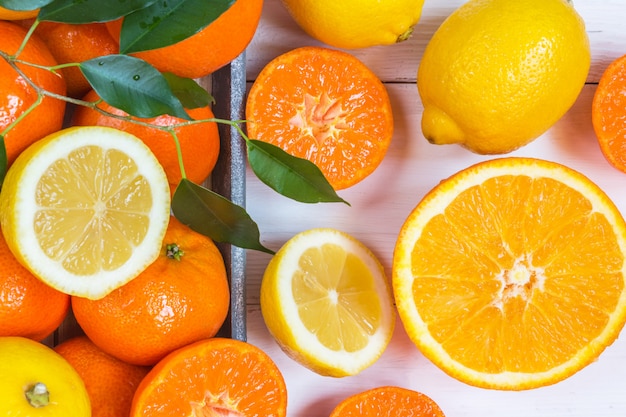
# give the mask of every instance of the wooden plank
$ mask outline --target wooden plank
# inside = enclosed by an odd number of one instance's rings
[[[413,35],[408,41],[397,45],[376,47],[350,51],[372,69],[383,81],[394,82],[415,82],[420,58],[432,34],[448,15],[466,1],[460,0],[426,0],[422,15]],[[626,33],[623,29],[623,22],[626,18],[623,0],[582,1],[574,0],[575,7],[585,21],[591,47],[593,64],[589,73],[588,82],[596,83],[609,62],[626,53]],[[263,16],[256,34],[247,52],[247,77],[251,81],[270,59],[295,47],[307,45],[323,45],[308,36],[298,27],[279,0],[265,0]]]
[[[271,191],[248,171],[247,180],[247,210],[260,227],[262,243],[275,250],[297,232],[314,227],[334,227],[350,233],[365,243],[381,260],[390,276],[393,249],[398,231],[409,212],[432,187],[458,170],[491,157],[475,155],[456,145],[438,146],[429,144],[421,134],[420,123],[422,108],[415,84],[415,77],[421,54],[432,34],[449,13],[462,4],[463,0],[426,0],[423,16],[411,40],[398,45],[351,51],[385,81],[392,101],[395,120],[395,133],[391,147],[381,166],[367,180],[339,193],[352,205],[332,204],[306,205],[289,200]],[[623,417],[626,413],[626,384],[621,376],[626,374],[626,340],[620,338],[602,354],[598,360],[572,377],[553,386],[522,392],[500,392],[469,387],[446,375],[421,355],[408,339],[399,320],[391,344],[378,362],[357,376],[338,379],[322,377],[304,368],[287,357],[278,347],[265,328],[259,306],[259,288],[263,272],[271,257],[266,254],[249,251],[247,257],[248,341],[264,349],[274,359],[285,376],[289,392],[288,415],[300,417],[326,417],[335,405],[348,395],[380,385],[398,385],[424,392],[438,402],[448,416],[571,417]],[[626,32],[622,28],[626,10],[626,0],[574,0],[575,6],[585,20],[592,50],[592,65],[586,85],[575,104],[565,116],[540,138],[508,156],[531,156],[560,162],[583,173],[605,190],[622,212],[626,213],[625,175],[610,166],[600,152],[591,124],[590,105],[598,79],[610,61],[626,53]],[[260,27],[247,53],[247,79],[252,81],[264,65],[275,56],[301,45],[319,45],[299,29],[278,0],[266,0]]]

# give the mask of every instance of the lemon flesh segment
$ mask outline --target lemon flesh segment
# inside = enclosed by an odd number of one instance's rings
[[[136,137],[115,129],[96,127],[68,128],[44,139],[20,156],[8,172],[0,202],[2,227],[11,249],[25,266],[51,286],[69,294],[91,298],[100,298],[137,275],[158,256],[170,212],[170,196],[164,171],[147,147]]]
[[[616,208],[601,190],[580,174],[552,163],[524,159],[510,158],[477,165],[468,169],[437,187],[416,208],[404,225],[396,247],[393,282],[400,317],[412,340],[435,363],[452,375],[473,385],[502,389],[526,389],[555,383],[581,369],[596,358],[618,335],[626,319],[625,263],[626,243],[626,224]]]
[[[356,352],[366,347],[369,340],[381,325],[382,309],[372,274],[362,260],[355,255],[347,253],[341,246],[334,244],[325,244],[320,247],[307,249],[301,256],[299,264],[300,269],[293,273],[293,297],[298,309],[300,319],[309,332],[316,335],[321,344],[334,351]]]
[[[390,284],[387,280],[382,265],[364,245],[349,235],[332,229],[321,228],[302,232],[287,242],[270,262],[264,275],[261,290],[261,309],[268,329],[285,352],[298,362],[319,374],[338,377],[356,374],[372,364],[379,358],[390,341],[395,322],[395,317]]]

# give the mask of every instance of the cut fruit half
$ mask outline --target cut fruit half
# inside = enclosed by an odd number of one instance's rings
[[[264,274],[261,287],[261,309],[266,325],[280,347],[293,359],[310,369],[322,375],[338,377],[355,375],[375,362],[382,354],[391,339],[395,322],[395,312],[390,284],[385,275],[383,267],[373,253],[360,242],[346,233],[328,228],[320,228],[301,232],[289,240],[271,260]]]
[[[8,245],[19,261],[48,285],[69,294],[93,299],[100,298],[135,277],[158,256],[170,216],[170,193],[167,179],[163,170],[150,150],[136,137],[116,129],[101,127],[73,127],[51,134],[28,148],[19,156],[7,173],[0,196],[0,223]]]
[[[603,191],[581,174],[557,163],[527,158],[503,158],[477,164],[440,183],[422,200],[408,217],[399,234],[393,259],[393,288],[400,317],[410,337],[426,357],[449,374],[469,384],[487,388],[517,390],[533,388],[555,383],[575,373],[596,359],[601,352],[616,339],[626,320],[625,263],[626,225],[619,211]]]
[[[228,417],[259,416],[268,417],[285,417],[287,413],[287,390],[284,379],[279,369],[270,357],[258,347],[240,340],[214,337],[192,343],[175,350],[157,363],[143,379],[136,390],[131,407],[130,417],[194,416],[201,417],[219,416]]]
[[[330,417],[364,417],[368,416],[387,417],[445,417],[443,412],[435,401],[423,393],[408,389],[396,386],[382,386],[373,388],[349,396],[339,403],[331,412]]]

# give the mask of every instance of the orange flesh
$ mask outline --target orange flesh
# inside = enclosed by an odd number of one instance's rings
[[[414,281],[413,292],[418,311],[428,326],[431,334],[453,358],[469,368],[491,373],[509,371],[535,373],[548,370],[568,360],[603,331],[618,302],[624,285],[622,271],[624,261],[612,227],[604,216],[593,212],[589,200],[576,191],[555,180],[544,178],[533,179],[523,176],[503,176],[488,180],[461,193],[447,208],[443,214],[432,217],[412,251]],[[554,203],[546,206],[547,199]]]
[[[251,138],[269,142],[296,156],[308,159],[318,166],[335,189],[347,188],[369,175],[381,162],[391,141],[393,130],[393,119],[388,95],[384,86],[371,71],[353,57],[338,51],[312,47],[303,47],[272,60],[259,75],[249,94],[246,111],[248,133]]]

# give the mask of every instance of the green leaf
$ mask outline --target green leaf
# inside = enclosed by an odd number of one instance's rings
[[[22,11],[29,11],[37,9],[42,7],[52,2],[54,0],[0,0],[0,6],[11,10]]]
[[[276,146],[262,141],[250,139],[247,143],[249,165],[257,177],[268,186],[279,193],[296,201],[307,203],[330,202],[342,202],[350,205],[338,196],[319,168],[309,160],[292,156]]]
[[[156,2],[149,7],[140,10],[125,17],[120,37],[120,53],[129,53],[154,49],[174,44],[183,40],[200,31],[215,20],[233,4],[235,0],[170,0],[161,2]],[[210,48],[210,42],[205,47]]]
[[[152,5],[157,0],[126,0],[120,1],[86,0],[54,0],[49,4],[42,8],[38,17],[41,20],[45,20],[76,24],[95,22],[104,22],[117,19]]]
[[[8,168],[8,160],[6,151],[6,147],[4,139],[4,138],[5,137],[0,135],[0,187],[3,182]]]
[[[191,79],[177,76],[177,75],[170,73],[164,73],[162,74],[168,83],[173,93],[181,102],[186,109],[191,109],[204,107],[215,102],[213,97],[202,87],[195,81]]]
[[[226,242],[241,248],[257,250],[271,254],[275,253],[262,245],[259,240],[260,235],[257,224],[253,221],[244,209],[218,194],[183,178],[176,188],[172,201],[172,212],[177,219],[188,225],[194,230],[209,237],[217,242]]]
[[[101,98],[111,105],[120,109],[134,116],[142,118],[149,118],[167,114],[188,120],[192,120],[185,110],[181,102],[174,94],[164,76],[151,65],[140,59],[124,55],[117,55],[113,54],[85,61],[79,64],[80,69],[88,81]]]

